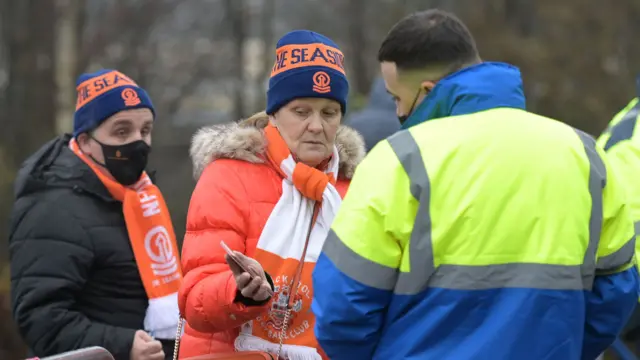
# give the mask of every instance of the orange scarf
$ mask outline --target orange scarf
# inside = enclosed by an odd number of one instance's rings
[[[298,191],[307,198],[318,201],[322,201],[322,196],[328,183],[335,185],[336,181],[336,176],[332,173],[327,173],[300,162],[296,161],[292,176],[292,181]],[[292,155],[286,143],[275,126],[269,122],[265,129],[265,134],[267,141],[267,147],[266,151],[267,157],[272,166],[278,171],[283,178],[289,177],[281,167],[285,159]],[[322,164],[326,167],[327,161]]]
[[[123,204],[123,212],[127,230],[140,275],[147,295],[149,299],[149,306],[145,320],[145,330],[158,334],[172,327],[173,333],[171,337],[155,335],[161,338],[175,338],[175,329],[172,318],[173,299],[175,298],[175,326],[178,322],[177,301],[177,294],[182,278],[178,248],[169,211],[160,190],[152,182],[147,174],[143,173],[139,181],[131,187],[126,187],[104,174],[95,163],[82,153],[75,139],[72,139],[69,145],[70,149],[91,168],[107,189],[112,196]]]
[[[297,162],[276,127],[270,124],[264,129],[267,141],[266,156],[269,162],[282,176],[282,193],[264,226],[256,247],[254,257],[273,278],[275,294],[270,301],[268,311],[243,327],[240,334],[233,344],[238,351],[254,350],[277,351],[279,340],[285,326],[283,352],[286,358],[294,360],[326,359],[321,350],[313,333],[315,319],[310,309],[313,293],[311,276],[316,260],[335,214],[341,203],[340,195],[335,187],[339,166],[339,155],[334,145],[332,157],[316,168]],[[312,228],[306,253],[304,249],[310,227]],[[288,305],[291,305],[290,316],[286,317]],[[319,208],[314,207],[316,203],[322,204]]]

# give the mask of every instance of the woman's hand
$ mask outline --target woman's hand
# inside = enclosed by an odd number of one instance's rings
[[[252,278],[251,274],[243,270],[243,268],[239,265],[227,254],[225,257],[226,262],[228,263],[235,279],[238,289],[244,297],[260,302],[269,299],[273,293],[271,286],[267,280],[264,270],[258,261],[246,256],[238,251],[234,251],[235,257],[242,265],[252,273],[257,275]]]

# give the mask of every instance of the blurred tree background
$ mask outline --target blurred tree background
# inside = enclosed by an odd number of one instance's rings
[[[640,2],[636,0],[599,1],[593,0],[209,0],[0,0],[0,198],[0,359],[20,359],[25,353],[10,318],[8,291],[10,277],[7,264],[8,217],[13,203],[12,182],[22,161],[46,141],[61,133],[71,131],[75,101],[75,79],[80,73],[101,68],[117,68],[134,79],[150,93],[158,110],[151,167],[158,169],[158,179],[172,212],[178,237],[183,233],[187,206],[193,186],[188,149],[191,136],[199,126],[231,121],[247,116],[263,108],[268,74],[273,61],[275,41],[287,31],[304,28],[320,32],[334,39],[344,51],[352,89],[350,111],[365,105],[371,83],[378,74],[376,55],[381,39],[395,22],[411,12],[436,7],[455,12],[466,22],[476,37],[483,59],[512,62],[523,71],[529,110],[561,120],[595,135],[599,134],[613,115],[635,95],[635,74],[640,71],[640,46],[635,41],[640,33]]]

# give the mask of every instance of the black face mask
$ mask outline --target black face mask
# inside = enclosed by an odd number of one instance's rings
[[[419,89],[415,97],[408,113],[407,114],[398,116],[398,121],[399,119],[400,124],[404,124],[412,113],[419,97],[423,89]]]
[[[145,141],[139,140],[123,145],[110,145],[104,144],[93,138],[101,147],[105,161],[104,165],[92,158],[96,163],[104,167],[109,171],[116,181],[123,185],[128,186],[134,184],[139,180],[147,165],[148,158],[151,148]]]

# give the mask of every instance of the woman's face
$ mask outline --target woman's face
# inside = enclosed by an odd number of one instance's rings
[[[271,121],[275,124],[291,151],[299,161],[314,168],[332,155],[337,130],[341,122],[342,116],[340,104],[333,100],[321,98],[300,98],[290,102],[279,110],[271,117]]]

